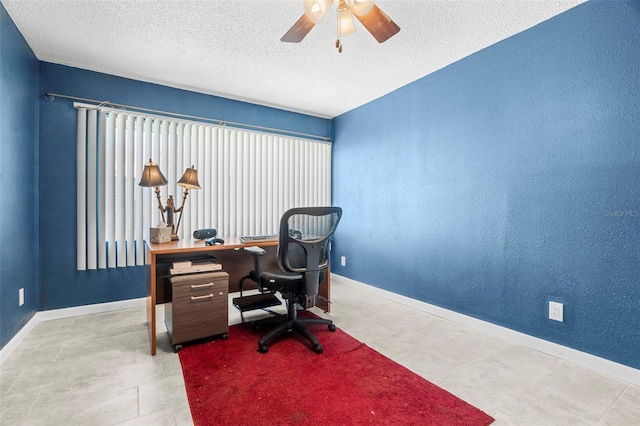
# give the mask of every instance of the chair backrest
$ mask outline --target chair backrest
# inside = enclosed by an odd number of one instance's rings
[[[320,272],[328,268],[329,264],[329,244],[342,215],[342,209],[338,207],[307,207],[303,208],[294,208],[285,212],[280,220],[279,241],[277,259],[280,269],[287,272],[302,273],[304,277],[304,285],[301,293],[314,299],[317,294],[320,278]]]

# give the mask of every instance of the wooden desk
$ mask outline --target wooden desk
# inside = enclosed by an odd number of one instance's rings
[[[247,244],[242,244],[237,237],[226,237],[224,245],[206,246],[204,241],[191,239],[164,243],[152,243],[145,241],[146,253],[146,262],[150,268],[150,275],[147,296],[147,321],[151,355],[156,355],[156,305],[165,303],[171,300],[171,296],[166,290],[164,283],[169,278],[168,269],[172,261],[197,258],[201,256],[214,256],[223,266],[223,270],[229,274],[229,292],[237,292],[239,288],[239,280],[253,270],[253,257],[241,249],[247,246],[261,246],[267,251],[267,255],[261,258],[261,266],[268,267],[277,265],[276,259],[277,241],[262,242]],[[330,274],[327,272],[325,281],[320,285],[319,294],[325,300],[319,299],[317,306],[329,313],[330,287],[329,278]]]

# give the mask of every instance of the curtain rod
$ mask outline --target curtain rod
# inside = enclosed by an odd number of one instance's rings
[[[98,107],[107,106],[122,108],[126,110],[130,110],[148,112],[169,115],[184,118],[215,123],[221,126],[230,126],[242,129],[252,129],[282,133],[294,136],[300,136],[315,139],[326,142],[331,142],[329,137],[310,134],[287,130],[247,124],[203,117],[183,114],[166,111],[152,109],[121,104],[78,97],[47,92],[44,97],[48,100],[53,101],[56,97],[78,101],[89,102],[96,103]]]

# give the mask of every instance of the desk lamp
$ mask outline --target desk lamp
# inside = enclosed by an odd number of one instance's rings
[[[167,185],[168,181],[159,168],[157,163],[153,163],[150,159],[148,164],[145,164],[139,186],[146,187],[155,187],[155,191],[162,220],[162,222],[171,227],[171,240],[175,241],[179,239],[178,232],[187,197],[190,189],[201,189],[197,177],[197,171],[194,166],[188,167],[183,175],[176,184],[184,188],[182,204],[177,210],[174,206],[173,196],[169,194],[166,207],[163,206],[161,199],[159,186]],[[175,228],[173,219],[174,213],[180,213],[177,225]],[[165,220],[165,210],[167,213],[167,220]]]

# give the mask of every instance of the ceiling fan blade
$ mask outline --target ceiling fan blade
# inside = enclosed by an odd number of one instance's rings
[[[375,3],[369,12],[362,16],[354,14],[362,24],[373,36],[379,43],[382,43],[396,34],[400,31],[400,27],[391,20]]]
[[[311,30],[316,24],[304,13],[301,17],[290,29],[281,39],[282,42],[286,42],[297,43],[301,42],[304,38]]]

